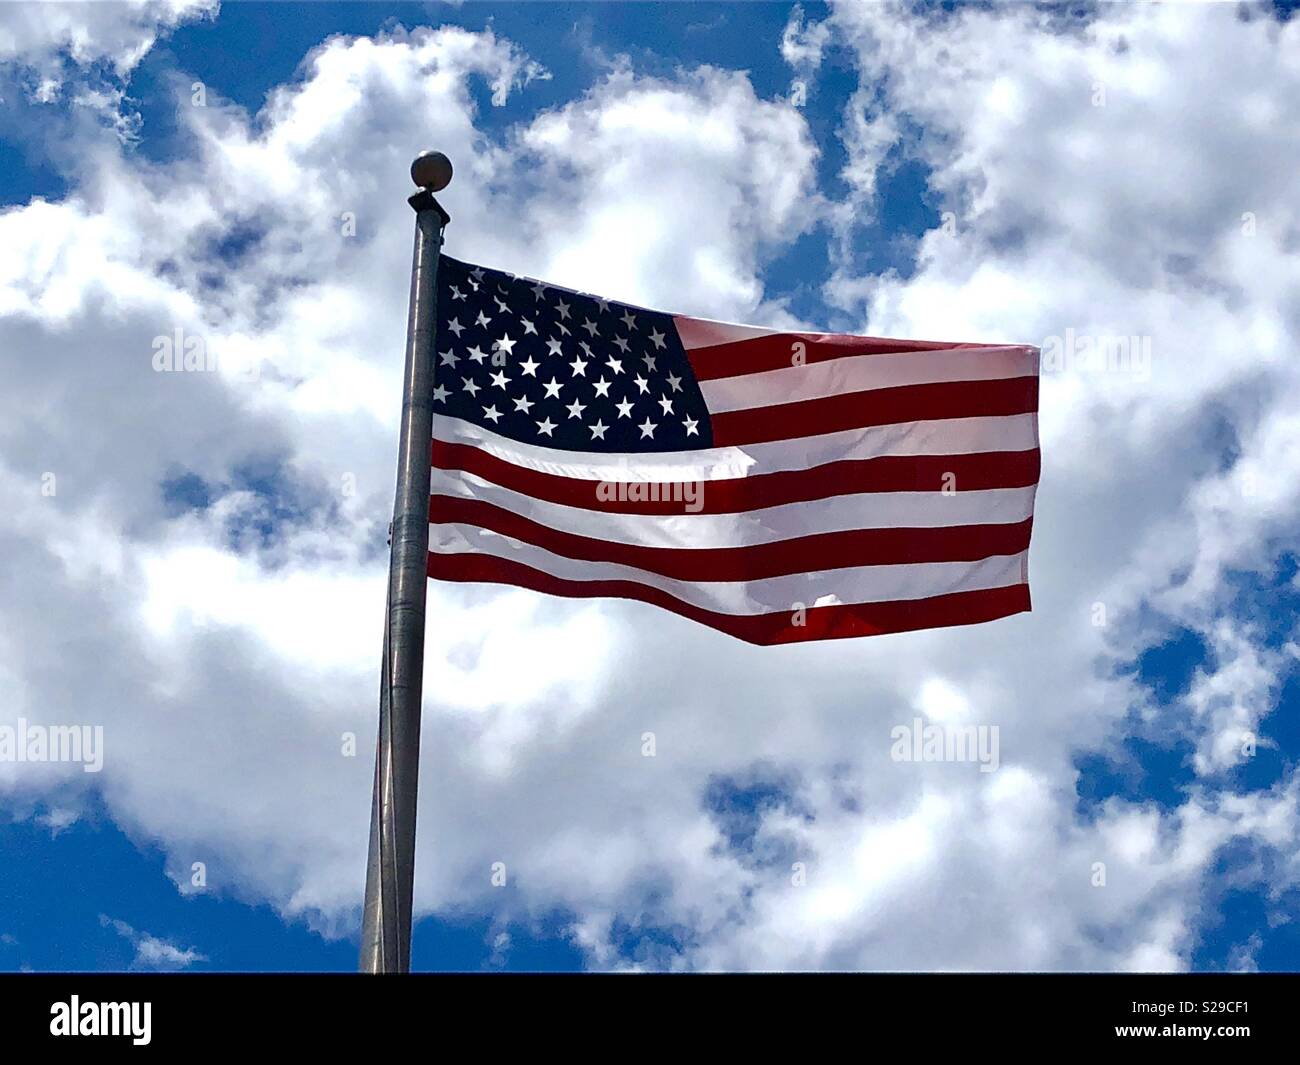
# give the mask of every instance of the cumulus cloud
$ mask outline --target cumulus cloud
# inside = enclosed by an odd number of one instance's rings
[[[139,118],[126,104],[126,82],[157,41],[185,22],[215,17],[220,0],[100,0],[96,2],[55,1],[38,4],[10,3],[0,16],[0,114],[10,122],[17,120],[32,129],[29,118],[11,106],[17,98],[48,108],[61,103],[99,123],[121,142],[131,142],[138,132]]]
[[[825,49],[832,38],[832,26],[828,21],[808,23],[801,5],[796,4],[782,36],[780,50],[785,61],[797,69],[815,70],[820,67]]]
[[[581,99],[496,144],[476,131],[471,78],[503,91],[539,75],[535,64],[494,35],[449,30],[330,41],[309,58],[302,84],[272,94],[256,133],[248,116],[211,98],[206,109],[179,108],[197,147],[194,157],[162,171],[101,144],[91,182],[60,203],[36,202],[0,216],[9,248],[0,300],[6,349],[26,354],[6,400],[5,480],[24,502],[5,518],[15,549],[14,627],[22,604],[45,603],[26,648],[11,647],[18,710],[33,719],[103,722],[109,750],[104,792],[120,822],[167,842],[174,875],[186,885],[191,861],[205,861],[211,885],[331,921],[350,920],[362,873],[374,697],[373,646],[382,611],[383,531],[389,501],[411,220],[404,201],[409,144],[439,143],[457,160],[459,196],[450,248],[570,283],[598,281],[568,238],[603,195],[614,223],[618,199],[599,162],[615,152],[645,184],[624,202],[648,195],[664,208],[660,219],[626,219],[665,255],[692,230],[717,232],[719,260],[702,252],[666,284],[661,262],[639,262],[603,290],[642,302],[676,304],[713,292],[745,311],[758,302],[753,241],[772,238],[813,158],[805,130],[784,107],[760,101],[742,76],[704,70],[678,83],[614,73]],[[597,718],[614,639],[597,606],[575,609],[516,595],[434,588],[435,614],[457,618],[431,640],[429,756],[435,773],[478,810],[431,805],[468,829],[470,819],[532,835],[516,804],[521,777],[549,778],[573,756],[567,741]],[[514,845],[457,829],[463,856],[425,863],[424,905],[476,892],[489,863]],[[153,351],[176,334],[202,339],[214,373],[155,373]],[[80,782],[54,765],[0,778],[20,795],[57,787],[71,810]],[[667,211],[688,175],[654,175],[674,150],[691,153],[697,199]],[[530,172],[581,168],[564,215]],[[49,672],[72,628],[81,629],[83,670]],[[755,190],[793,155],[795,183],[768,203]],[[638,114],[675,121],[659,143],[637,143]],[[503,230],[499,217],[537,218],[544,203],[557,214],[544,225]],[[618,228],[588,227],[592,253],[621,238]],[[710,143],[738,122],[754,135]],[[577,788],[561,806],[586,807],[591,796]],[[544,833],[567,816],[560,808],[544,813]],[[748,272],[722,269],[729,256],[745,259]],[[448,838],[430,812],[428,838]],[[757,237],[744,237],[749,224],[769,217]]]
[[[55,1],[38,5],[13,4],[7,9],[0,30],[0,63],[28,68],[46,76],[67,64],[84,68],[100,62],[106,62],[119,75],[130,74],[161,34],[190,19],[215,15],[219,0],[114,0],[110,2],[78,3]]]
[[[1284,855],[1297,844],[1296,779],[1244,794],[1223,783],[1241,729],[1265,730],[1287,654],[1223,611],[1233,569],[1269,571],[1295,514],[1300,479],[1287,442],[1296,414],[1295,212],[1285,182],[1300,153],[1295,127],[1258,125],[1299,76],[1294,27],[1220,11],[1110,8],[1066,25],[1021,6],[940,17],[848,4],[786,46],[841,45],[857,56],[863,85],[842,127],[853,203],[870,204],[879,168],[901,133],[958,222],[924,235],[910,276],[863,277],[841,259],[826,298],[877,334],[1029,341],[1110,333],[1151,339],[1150,375],[1069,358],[1044,378],[1044,473],[1034,551],[1035,612],[987,626],[818,646],[751,648],[637,604],[556,601],[505,589],[431,586],[417,909],[480,909],[521,922],[563,911],[593,965],[655,967],[1180,968],[1196,944],[1207,869],[1233,840]],[[731,320],[793,321],[764,283],[764,267],[810,224],[808,202],[844,237],[854,213],[816,194],[817,147],[798,108],[759,95],[745,74],[706,67],[652,78],[619,59],[576,99],[489,133],[470,87],[479,81],[499,106],[545,74],[519,44],[447,27],[324,42],[256,117],[210,97],[208,108],[177,107],[194,152],[162,169],[105,141],[68,197],[0,213],[0,349],[16,355],[0,404],[0,538],[9,564],[0,613],[0,673],[15,696],[0,714],[106,726],[102,800],[120,825],[163,846],[178,886],[204,861],[210,890],[271,903],[334,934],[353,929],[364,871],[386,523],[390,505],[411,226],[405,171],[413,147],[435,144],[455,160],[449,253],[634,302]],[[1172,713],[1196,749],[1197,784],[1172,809],[1117,799],[1080,812],[1075,755],[1112,747],[1150,702],[1128,659],[1178,625],[1208,633],[1217,658]],[[922,720],[999,727],[1001,767],[893,761],[890,728]],[[0,767],[0,794],[75,812],[85,778],[60,766]],[[154,345],[177,332],[203,340],[212,373],[155,373]],[[505,863],[509,892],[490,886],[494,862]],[[640,931],[647,945],[630,959],[620,945]],[[1210,70],[1215,92],[1183,91]],[[1296,870],[1273,862],[1272,890]]]
[[[1200,11],[1145,5],[1062,28],[1053,14],[1016,5],[994,17],[972,11],[944,20],[897,18],[897,11],[843,7],[834,20],[859,51],[864,68],[886,71],[886,108],[911,114],[923,132],[910,150],[931,168],[930,183],[956,217],[955,232],[938,226],[921,241],[914,276],[858,279],[847,269],[830,285],[830,296],[860,308],[872,330],[947,335],[1011,335],[1045,345],[1043,439],[1050,465],[1045,481],[1049,508],[1053,479],[1082,502],[1096,485],[1125,481],[1128,494],[1150,502],[1124,511],[1090,505],[1073,514],[1077,557],[1086,568],[1095,550],[1108,552],[1109,590],[1097,573],[1098,598],[1131,606],[1145,596],[1174,617],[1206,626],[1231,570],[1267,570],[1296,513],[1300,478],[1294,443],[1300,381],[1286,352],[1300,329],[1295,300],[1300,222],[1281,175],[1300,154],[1295,126],[1273,122],[1276,104],[1297,89],[1296,26],[1224,9]],[[879,165],[879,153],[867,150],[855,164],[867,171]],[[1259,62],[1236,62],[1243,50]]]

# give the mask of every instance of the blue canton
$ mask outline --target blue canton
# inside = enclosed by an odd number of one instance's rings
[[[694,450],[713,446],[708,411],[670,315],[610,301],[441,256],[438,268],[438,317],[434,364],[434,409],[524,443],[567,450],[610,453],[646,453]]]

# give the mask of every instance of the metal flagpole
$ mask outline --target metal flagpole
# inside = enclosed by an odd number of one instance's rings
[[[412,162],[411,177],[421,190],[409,198],[416,220],[395,504],[391,534],[390,564],[381,678],[379,728],[359,967],[362,972],[409,972],[421,711],[431,466],[433,363],[437,309],[436,274],[444,226],[451,220],[433,196],[450,182],[453,169],[445,154],[425,151]]]

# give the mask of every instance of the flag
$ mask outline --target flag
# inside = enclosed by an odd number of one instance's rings
[[[608,300],[443,257],[439,260],[428,575],[441,580],[508,584],[564,597],[617,597],[652,604],[757,645],[859,636],[983,622],[1029,610],[1028,553],[1040,461],[1037,432],[1038,349],[1021,345],[925,342],[753,328],[673,315]]]

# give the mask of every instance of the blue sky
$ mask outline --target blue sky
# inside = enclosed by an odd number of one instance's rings
[[[519,971],[608,967],[980,967],[977,941],[946,922],[928,929],[925,910],[1014,834],[1042,835],[1043,863],[1081,861],[1106,842],[1157,873],[1133,873],[1115,912],[1067,902],[1078,926],[1060,942],[988,959],[993,967],[1162,967],[1300,969],[1300,895],[1276,819],[1294,818],[1300,692],[1295,494],[1288,460],[1267,429],[1288,423],[1285,388],[1268,360],[1226,376],[1220,367],[1174,367],[1151,393],[1130,393],[1128,382],[1084,377],[1053,382],[1043,406],[1057,404],[1048,430],[1036,591],[1044,606],[1019,628],[917,644],[899,659],[912,662],[913,695],[895,678],[861,697],[862,679],[889,670],[888,650],[752,658],[714,645],[700,651],[694,667],[715,670],[704,697],[683,695],[691,664],[665,667],[657,703],[628,718],[629,733],[660,716],[689,738],[686,765],[630,802],[627,831],[582,820],[601,797],[563,796],[562,771],[519,748],[559,748],[575,726],[563,707],[632,703],[617,658],[673,646],[690,632],[636,610],[557,613],[482,592],[447,601],[464,610],[469,643],[454,646],[445,665],[449,688],[492,660],[495,646],[476,617],[496,618],[518,641],[586,633],[604,650],[603,665],[567,673],[558,666],[554,691],[583,692],[583,678],[602,677],[596,693],[555,695],[540,679],[536,705],[499,679],[475,688],[500,721],[476,724],[454,694],[431,734],[473,745],[438,757],[466,772],[464,796],[445,796],[451,812],[476,804],[522,827],[554,800],[557,814],[540,818],[519,858],[527,872],[496,892],[466,888],[484,862],[473,841],[448,844],[447,866],[429,873],[428,899],[414,933],[416,968]],[[583,234],[580,211],[543,240],[511,242],[512,218],[532,217],[565,194],[534,196],[521,138],[548,114],[618,101],[619,63],[640,82],[744,109],[752,141],[770,118],[764,104],[784,108],[796,79],[806,79],[808,101],[797,109],[798,132],[770,135],[774,148],[746,156],[739,148],[735,173],[716,165],[725,187],[746,185],[753,230],[719,252],[733,282],[716,286],[614,271],[615,299],[705,300],[719,318],[782,316],[834,331],[940,331],[951,326],[1039,344],[1043,335],[1116,318],[1155,337],[1159,353],[1188,347],[1156,300],[1183,309],[1197,336],[1253,327],[1278,303],[1276,322],[1287,338],[1300,334],[1294,290],[1276,289],[1252,303],[1252,266],[1226,253],[1193,302],[1168,281],[1115,280],[1203,239],[1201,221],[1220,196],[1275,221],[1278,248],[1294,238],[1294,215],[1179,120],[1179,103],[1101,130],[1114,160],[1148,137],[1203,161],[1215,188],[1173,186],[1143,202],[1150,174],[1055,167],[1094,131],[1063,117],[1059,131],[1023,100],[1048,97],[1070,82],[1051,66],[1055,43],[1077,47],[1098,70],[1121,52],[1108,34],[1124,36],[1143,63],[1113,75],[1115,92],[1153,83],[1152,92],[1177,95],[1180,77],[1200,59],[1220,62],[1211,38],[1232,29],[1189,14],[1187,38],[1176,32],[1175,15],[1126,14],[1082,4],[1051,27],[1031,22],[1026,5],[915,10],[892,44],[881,29],[865,30],[821,3],[225,4],[214,16],[165,25],[129,73],[114,73],[106,59],[78,61],[57,35],[26,57],[0,56],[0,217],[18,224],[38,199],[69,207],[98,180],[78,147],[93,143],[118,206],[150,200],[157,225],[168,205],[214,192],[229,173],[201,138],[268,145],[280,120],[262,110],[270,93],[287,86],[289,97],[324,77],[304,59],[330,38],[384,37],[409,28],[460,26],[480,42],[488,31],[546,69],[493,104],[490,74],[503,59],[466,61],[466,138],[456,180],[443,198],[454,218],[448,251],[508,269],[568,268],[567,246],[590,239],[594,252],[635,259],[639,249]],[[0,780],[0,970],[117,969],[160,965],[197,970],[350,970],[355,965],[354,882],[314,880],[298,863],[313,860],[314,847],[343,869],[356,851],[337,817],[302,826],[288,803],[279,831],[264,827],[276,818],[279,790],[249,800],[244,782],[211,772],[217,782],[196,798],[170,771],[149,779],[151,758],[204,761],[187,750],[183,730],[141,754],[132,774],[6,790]],[[114,536],[139,547],[122,574],[68,575],[68,617],[98,618],[88,579],[107,620],[62,651],[91,660],[122,633],[139,636],[141,663],[163,615],[172,626],[161,639],[180,649],[195,631],[229,639],[165,682],[160,712],[177,729],[187,714],[220,713],[267,676],[294,692],[306,666],[264,634],[236,603],[197,620],[178,621],[166,585],[206,564],[184,561],[182,548],[201,546],[208,566],[232,564],[213,580],[237,584],[236,601],[329,562],[323,579],[374,583],[381,525],[336,496],[336,467],[314,468],[306,455],[344,446],[367,452],[361,468],[382,483],[389,437],[378,416],[319,400],[167,399],[174,427],[157,455],[106,414],[103,453],[69,472],[69,482],[104,486],[81,514],[111,514]],[[1026,805],[1051,810],[966,851],[951,839],[914,860],[932,871],[882,874],[880,895],[841,912],[839,888],[791,922],[790,944],[778,949],[770,881],[810,848],[904,838],[911,783],[888,796],[873,781],[858,736],[881,724],[830,710],[825,728],[780,714],[817,715],[826,704],[884,706],[900,720],[957,690],[960,702],[1010,716],[1003,733]],[[395,197],[375,201],[367,246],[376,249],[360,268],[324,252],[321,272],[360,299],[379,301],[372,321],[323,339],[272,301],[266,320],[224,324],[255,347],[332,346],[363,352],[346,374],[323,360],[318,377],[338,395],[372,388],[369,346],[392,348],[403,327],[409,222]],[[219,199],[208,231],[184,231],[168,257],[178,277],[204,272],[290,302],[311,280],[298,278],[289,192],[252,205],[252,220],[221,220]],[[963,133],[960,86],[928,96],[896,57],[907,50],[998,39],[1000,17],[1038,58],[1009,65],[1006,122],[1025,124],[1003,140],[994,102]],[[313,661],[302,699],[328,708],[323,723],[308,708],[286,722],[308,722],[330,741],[338,728],[355,728],[361,755],[339,775],[325,769],[284,786],[363,795],[374,712],[330,692],[374,687],[363,666]],[[9,299],[11,352],[44,353],[47,367],[66,341],[134,327],[123,274],[76,280],[89,294],[57,322]],[[1220,480],[1263,469],[1268,505],[1240,529],[1211,507]],[[350,110],[358,153],[384,139],[370,124],[392,117],[403,156],[425,145],[444,119]],[[23,690],[21,706],[79,698],[37,665],[61,649],[56,641],[4,665]],[[334,165],[374,196],[400,186],[323,135],[321,157],[304,150],[304,181]],[[1214,746],[1236,689],[1257,734],[1258,753],[1243,761]],[[579,160],[581,186],[598,207],[616,158],[577,138],[562,146]],[[0,435],[7,470],[47,469],[36,421]],[[197,892],[180,889],[188,848],[210,845],[231,874]],[[727,677],[784,670],[761,711],[726,701]],[[944,210],[976,233],[976,254],[948,259],[936,239]],[[180,102],[196,79],[236,127],[194,124]],[[1156,231],[1124,246],[1101,216],[1132,206]],[[742,78],[752,90],[740,103],[690,81],[702,66]],[[783,168],[803,175],[792,203],[767,203],[770,185],[743,175]],[[38,522],[13,533],[31,560],[67,556]],[[815,63],[782,49],[783,37],[826,23]],[[685,221],[664,217],[666,247],[690,249],[696,205],[680,204]],[[982,832],[1001,816],[1002,800],[970,792],[970,828]],[[27,408],[56,420],[69,392],[34,384]],[[26,581],[13,580],[14,630],[42,610]],[[231,720],[284,760],[285,738],[250,722],[254,712]],[[1027,893],[1025,924],[1050,928],[1056,903]],[[600,856],[566,888],[556,887],[569,851]],[[580,762],[601,748],[590,713],[568,757]],[[1119,618],[1103,634],[1076,620],[1096,599]],[[125,379],[89,377],[106,405],[133,394]],[[105,85],[123,91],[107,106],[76,102],[76,87]],[[1228,85],[1246,115],[1269,95],[1255,84]],[[41,71],[61,70],[63,89],[54,100],[34,99]],[[472,163],[497,168],[492,191],[465,189]],[[713,834],[686,858],[664,849],[664,838]],[[443,761],[427,766],[424,801],[437,808]],[[888,948],[872,953],[880,912],[896,912]],[[1260,6],[1250,17],[1289,25],[1290,5]],[[848,115],[877,117],[873,137],[854,137]],[[124,234],[163,241],[136,218],[118,218]],[[191,685],[231,683],[208,702],[185,694]],[[220,321],[201,283],[191,286],[207,323]],[[1225,825],[1204,854],[1194,823]],[[1283,164],[1298,157],[1293,131],[1270,158]],[[157,262],[131,261],[141,275],[169,283]],[[132,240],[91,254],[126,261]],[[1099,190],[1075,215],[1069,205],[1079,189]],[[716,709],[734,735],[698,723]],[[471,809],[461,819],[466,837],[481,831]],[[149,809],[172,802],[197,820]],[[872,819],[899,816],[899,837]],[[117,486],[113,468],[145,471]],[[439,866],[439,837],[421,856]],[[858,35],[876,33],[875,61]],[[223,802],[239,811],[220,829]],[[1041,157],[1025,143],[1054,143]]]
[[[790,10],[782,4],[468,4],[458,8],[435,4],[235,4],[228,4],[214,22],[182,26],[147,56],[130,80],[130,96],[143,122],[134,152],[161,165],[187,151],[166,85],[179,71],[255,114],[272,88],[293,79],[305,53],[333,34],[371,35],[394,24],[456,24],[477,31],[490,24],[500,34],[522,42],[555,75],[528,98],[498,109],[484,107],[489,129],[508,125],[584,92],[599,73],[588,57],[591,49],[630,53],[645,70],[671,72],[676,65],[714,64],[751,71],[757,92],[774,96],[788,91],[790,75],[777,50]],[[327,940],[301,924],[284,924],[267,907],[244,905],[236,899],[181,898],[146,841],[132,842],[102,813],[54,835],[29,820],[4,826],[4,850],[19,859],[5,864],[0,889],[10,901],[9,933],[19,942],[0,946],[3,968],[114,970],[133,965],[133,944],[98,919],[103,913],[187,946],[195,945],[209,960],[192,965],[196,969],[316,971],[353,968],[357,945],[351,940]],[[529,925],[497,926],[491,913],[454,920],[425,919],[414,929],[413,952],[416,968],[578,971],[584,962],[565,932],[567,914],[558,914]],[[0,202],[22,204],[34,196],[59,197],[67,191],[58,173],[41,158],[41,142],[5,141],[0,149]],[[769,268],[768,279],[810,314],[816,309],[816,287],[826,274],[825,242],[814,238],[801,242]],[[918,174],[904,172],[892,200],[896,218],[883,220],[882,237],[916,236],[926,187]],[[856,79],[842,72],[825,83],[812,118],[829,134]],[[719,801],[741,811],[762,800],[755,792],[719,781]],[[168,482],[167,497],[206,507],[209,497],[200,484]],[[654,934],[628,928],[623,949],[634,958]],[[828,135],[823,170],[829,183],[843,154]],[[504,963],[494,961],[494,942],[505,930],[512,945]],[[878,263],[885,252],[867,252]]]

